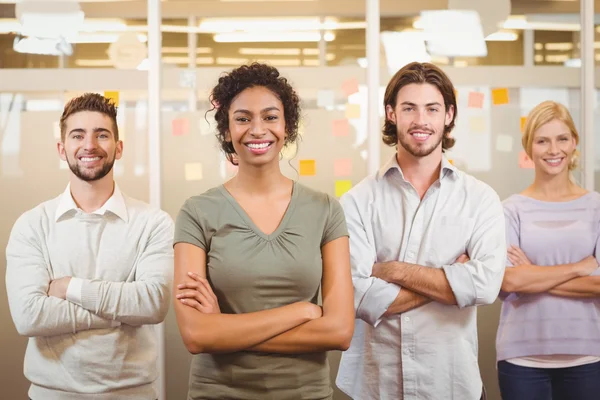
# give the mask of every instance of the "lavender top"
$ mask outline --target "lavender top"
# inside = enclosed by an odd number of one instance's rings
[[[551,295],[547,293],[533,294],[521,294],[500,292],[503,302],[496,344],[498,361],[517,357],[560,354],[600,356],[600,297],[596,299],[573,299]],[[514,195],[503,201],[506,223],[507,245],[515,245],[521,248],[533,264],[543,266],[552,266],[577,262],[591,255],[599,259],[598,245],[600,234],[600,193],[590,192],[580,198],[566,202],[545,202],[521,195]],[[591,275],[600,275],[599,268]],[[507,267],[513,266],[507,259]]]

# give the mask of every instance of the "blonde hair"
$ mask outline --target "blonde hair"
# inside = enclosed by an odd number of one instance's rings
[[[554,120],[558,120],[564,123],[569,129],[575,141],[576,145],[579,144],[579,135],[576,129],[571,115],[565,106],[559,103],[552,101],[544,101],[536,106],[527,116],[522,139],[522,146],[529,157],[532,158],[532,145],[535,132],[544,125]],[[569,172],[577,168],[579,153],[576,148],[569,163]]]

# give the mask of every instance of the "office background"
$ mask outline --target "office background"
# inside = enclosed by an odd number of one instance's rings
[[[455,148],[447,154],[454,164],[491,185],[503,199],[527,187],[534,175],[520,145],[521,128],[528,111],[546,98],[564,103],[572,113],[584,141],[581,146],[584,167],[574,177],[591,189],[600,177],[600,146],[593,146],[598,118],[595,59],[600,59],[600,20],[596,26],[593,1],[512,0],[460,1],[351,0],[255,1],[249,0],[64,1],[56,2],[53,16],[45,15],[47,32],[38,32],[26,13],[35,14],[35,1],[1,2],[0,11],[0,267],[5,265],[5,247],[12,224],[21,213],[63,192],[67,179],[67,170],[56,154],[57,124],[66,100],[90,90],[114,97],[119,104],[119,124],[124,143],[124,157],[115,165],[116,179],[123,191],[131,196],[157,204],[174,217],[186,198],[226,181],[235,172],[218,149],[207,95],[222,71],[257,59],[278,67],[298,91],[303,103],[300,144],[282,154],[282,169],[288,176],[316,189],[338,196],[395,153],[380,140],[383,111],[380,99],[393,71],[410,59],[429,60],[444,68],[455,84],[459,101]],[[0,392],[1,398],[25,399],[28,386],[22,372],[26,339],[18,336],[10,318],[2,272],[0,276],[0,321],[5,326],[0,340],[1,361]],[[432,12],[458,10],[466,4],[488,3],[494,13],[481,9],[478,14],[485,55],[479,43],[462,44],[460,37],[435,49],[428,25]],[[163,342],[161,391],[163,400],[185,399],[190,359],[178,333],[173,311],[158,332]],[[495,338],[500,304],[479,308],[480,369],[491,400],[499,400],[495,367]],[[440,14],[452,29],[467,26],[472,14]],[[75,32],[58,32],[81,15],[85,16]],[[339,352],[331,352],[332,380],[336,374]],[[368,31],[379,24],[374,41],[368,39]],[[336,390],[335,399],[348,398]],[[588,6],[593,15],[581,13]],[[378,101],[370,107],[370,95]]]

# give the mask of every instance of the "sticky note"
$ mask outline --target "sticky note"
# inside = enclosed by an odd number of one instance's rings
[[[481,116],[472,116],[469,118],[469,122],[470,132],[473,133],[477,133],[477,134],[486,132],[486,122],[485,117]]]
[[[58,140],[62,139],[61,138],[60,121],[54,121],[53,124],[53,135],[54,139]]]
[[[452,159],[448,159],[448,162],[452,165],[454,165],[454,161]]]
[[[347,119],[337,119],[339,120],[334,120],[332,123],[332,132],[333,136],[348,136],[349,134],[350,128],[349,123]]]
[[[350,159],[337,159],[335,160],[334,161],[334,176],[337,177],[344,177],[351,176],[352,172],[352,160]]]
[[[189,133],[189,120],[186,118],[181,118],[177,119],[172,120],[172,132],[173,136],[180,136],[185,135]]]
[[[335,183],[335,193],[336,197],[341,197],[341,196],[352,188],[352,184],[351,180],[336,180]]]
[[[115,106],[119,106],[119,92],[117,91],[105,91],[104,93],[104,97],[110,100],[112,100]]]
[[[521,151],[519,154],[519,168],[526,169],[532,169],[534,168],[534,164],[533,162],[526,153],[525,151]]]
[[[64,170],[69,169],[69,167],[67,162],[61,159],[59,161],[59,169]]]
[[[524,130],[527,118],[525,117],[521,117],[520,120],[520,129],[523,134]]]
[[[297,145],[296,143],[292,143],[283,147],[281,151],[281,153],[282,159],[287,160],[291,160],[296,156],[297,152]]]
[[[470,92],[468,98],[468,107],[471,108],[483,108],[484,100],[484,94],[480,92]]]
[[[179,77],[179,86],[183,88],[195,88],[196,86],[196,71],[192,69],[187,69],[182,71],[181,70]]]
[[[498,135],[496,139],[496,148],[498,151],[505,152],[511,152],[513,149],[513,139],[511,136],[507,135]]]
[[[202,165],[201,163],[186,163],[185,166],[185,180],[188,181],[195,181],[202,180],[203,176],[203,172]]]
[[[345,117],[348,119],[359,119],[360,117],[360,113],[361,109],[359,104],[346,104]]]
[[[330,107],[334,106],[335,102],[335,94],[333,90],[319,90],[317,93],[317,106],[320,107]]]
[[[506,88],[494,88],[496,89],[492,89],[492,103],[495,105],[499,105],[508,104],[509,102],[509,98],[508,89]]]
[[[359,86],[358,81],[356,78],[352,78],[347,80],[342,83],[342,90],[345,95],[345,96],[349,96],[359,91]]]
[[[300,160],[299,163],[299,167],[300,176],[312,176],[316,175],[316,165],[315,160]]]

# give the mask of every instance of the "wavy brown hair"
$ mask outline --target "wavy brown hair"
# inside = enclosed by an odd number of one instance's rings
[[[66,134],[66,121],[68,117],[76,113],[84,111],[89,111],[98,112],[107,116],[110,118],[113,124],[113,134],[115,141],[119,141],[119,133],[116,119],[117,115],[117,107],[114,103],[113,100],[96,93],[86,93],[69,101],[64,108],[63,113],[60,119],[61,141],[64,142]]]

